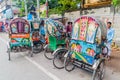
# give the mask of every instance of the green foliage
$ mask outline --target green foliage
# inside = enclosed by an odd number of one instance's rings
[[[81,0],[48,0],[49,2],[48,1],[49,5],[48,3],[49,9],[49,14],[61,14],[67,11],[69,11],[77,9],[77,4],[79,4]],[[25,6],[24,0],[18,0],[18,1],[17,5],[21,7],[20,8],[21,14],[24,14],[25,10],[24,8]],[[28,13],[32,4],[36,6],[37,4],[37,0],[26,0],[27,3]],[[46,0],[40,0],[40,5],[45,4]]]
[[[69,11],[77,9],[77,5],[79,4],[81,0],[58,0],[58,6],[57,6],[52,10],[55,11],[56,14],[56,12],[61,14],[67,11]]]
[[[45,11],[40,14],[41,18],[47,17],[46,16],[46,11]]]
[[[119,6],[120,6],[120,0],[112,0],[112,3],[114,7]]]
[[[20,14],[19,16],[22,16],[20,17],[24,16],[25,8],[25,4],[23,0],[21,3]]]

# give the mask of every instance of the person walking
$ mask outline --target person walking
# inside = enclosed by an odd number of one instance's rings
[[[45,42],[45,36],[46,36],[45,32],[44,21],[42,19],[40,26],[40,34],[42,42]]]
[[[108,48],[108,55],[107,56],[108,60],[110,60],[111,54],[111,46],[114,35],[115,31],[112,27],[111,25],[113,24],[111,22],[107,22],[107,41],[106,45]]]
[[[72,29],[72,22],[68,22],[68,25],[66,27],[66,31],[68,35],[68,37],[71,37]]]

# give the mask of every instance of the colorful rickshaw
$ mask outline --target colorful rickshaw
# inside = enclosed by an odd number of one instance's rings
[[[38,53],[43,50],[43,44],[45,43],[45,39],[43,37],[40,33],[40,32],[41,27],[40,29],[41,25],[40,25],[43,20],[36,20],[34,21],[30,21],[31,29],[31,36],[32,42],[33,46],[32,44],[32,49],[33,53]],[[32,55],[31,54],[31,56],[32,56]]]
[[[46,33],[48,37],[48,43],[45,47],[45,53],[44,54],[46,58],[50,60],[54,58],[55,57],[54,54],[57,54],[52,52],[56,52],[56,50],[60,50],[63,49],[64,53],[63,51],[64,55],[66,52],[66,48],[65,50],[66,44],[65,38],[64,25],[63,27],[62,23],[59,22],[51,19],[47,19],[45,23],[46,25]]]
[[[10,55],[11,57],[10,53],[13,52],[19,52],[29,50],[29,53],[31,51],[31,47],[30,32],[30,26],[28,21],[24,19],[20,18],[15,18],[17,19],[13,19],[10,24],[10,32],[9,36],[10,40],[7,46],[7,51],[9,56],[9,60],[11,60],[11,58]]]
[[[65,66],[64,66],[67,71],[71,71],[74,70],[75,67],[77,67],[90,71],[94,72],[93,73],[93,75],[92,80],[102,80],[104,75],[105,69],[105,60],[102,56],[101,58],[102,53],[102,49],[105,45],[107,31],[106,27],[102,21],[101,23],[101,21],[91,17],[85,16],[83,16],[81,17],[75,21],[74,28],[73,26],[72,38],[70,44],[70,49],[66,54],[64,57],[65,57]]]

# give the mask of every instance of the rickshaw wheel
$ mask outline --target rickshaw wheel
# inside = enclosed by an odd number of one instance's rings
[[[54,56],[53,60],[53,64],[56,68],[61,69],[65,68],[64,67],[64,60],[65,60],[64,56],[68,50],[66,49],[60,49],[62,50],[58,50]]]
[[[103,59],[98,66],[96,70],[94,70],[92,80],[103,80],[105,73],[105,61]]]
[[[39,52],[43,51],[43,44],[42,43],[38,43],[38,44],[33,46],[33,49],[34,53],[41,53]]]
[[[48,45],[44,50],[44,54],[45,58],[49,59],[47,60],[52,60],[54,56],[53,57],[52,52],[48,47]]]
[[[65,59],[65,63],[64,61],[65,65],[65,70],[69,72],[73,71],[75,69],[75,65],[74,64],[73,65],[74,61],[71,57],[71,56],[68,55]]]
[[[30,56],[33,57],[33,47],[31,47]]]
[[[8,60],[10,61],[11,60],[10,49],[8,47],[7,51],[8,55]]]

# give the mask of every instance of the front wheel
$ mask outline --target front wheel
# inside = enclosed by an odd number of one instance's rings
[[[44,47],[44,54],[45,58],[49,59],[47,60],[52,60],[54,56],[53,57],[52,52],[49,48],[49,44],[45,49]]]
[[[69,50],[65,49],[61,49],[57,51],[56,52],[53,59],[53,64],[56,68],[61,69],[65,68],[64,67],[64,60],[65,60],[64,56],[67,52]]]
[[[10,50],[9,47],[7,51],[8,55],[8,59],[10,62],[11,59]]]
[[[103,80],[105,73],[105,61],[103,61],[105,60],[101,61],[96,70],[94,70],[92,80]]]
[[[72,57],[68,55],[65,59],[65,63],[64,61],[65,65],[65,70],[69,72],[73,71],[75,69],[74,60],[75,59],[70,58]]]

